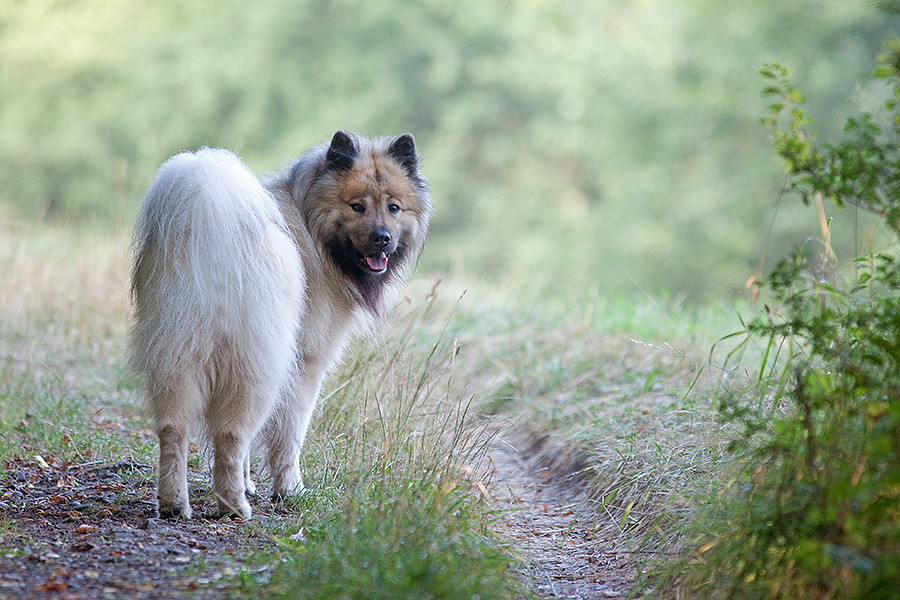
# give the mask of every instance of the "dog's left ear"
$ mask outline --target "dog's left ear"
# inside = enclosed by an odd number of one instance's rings
[[[391,144],[388,150],[388,154],[395,160],[404,167],[410,175],[414,175],[417,171],[418,165],[418,157],[416,151],[415,142],[412,134],[407,133],[396,138]]]

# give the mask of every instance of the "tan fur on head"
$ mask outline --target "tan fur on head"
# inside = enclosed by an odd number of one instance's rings
[[[426,183],[418,171],[418,161],[412,136],[408,134],[395,139],[386,138],[370,139],[338,131],[330,144],[317,147],[298,161],[282,183],[297,205],[305,226],[319,247],[355,286],[361,300],[375,315],[380,314],[394,295],[389,293],[407,273],[423,248],[432,206]],[[371,235],[384,232],[391,239],[383,248],[372,243]],[[383,270],[378,268],[377,258],[387,259]]]
[[[148,399],[160,439],[159,508],[161,516],[190,516],[186,478],[187,440],[191,431],[204,431],[211,438],[214,453],[213,486],[221,512],[250,518],[251,510],[244,493],[254,488],[249,479],[248,447],[259,432],[264,433],[275,497],[282,497],[300,488],[299,453],[322,382],[353,335],[363,333],[388,310],[398,288],[422,250],[432,209],[428,188],[418,169],[418,159],[412,135],[372,139],[339,130],[330,142],[313,148],[284,171],[259,182],[230,151],[206,149],[177,155],[163,165],[144,199],[135,230],[132,287],[135,305],[135,323],[130,342],[134,367],[146,377]]]

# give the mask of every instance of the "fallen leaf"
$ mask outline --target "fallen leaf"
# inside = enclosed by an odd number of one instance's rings
[[[92,550],[97,546],[89,542],[84,542],[82,543],[73,544],[70,548],[72,551],[79,552],[86,552]]]
[[[36,589],[47,593],[54,592],[62,592],[66,591],[67,587],[67,583],[64,581],[56,580],[52,580],[44,584],[37,586],[36,585]]]
[[[77,480],[74,476],[70,475],[65,476],[57,479],[57,487],[59,488],[72,487],[78,484]]]

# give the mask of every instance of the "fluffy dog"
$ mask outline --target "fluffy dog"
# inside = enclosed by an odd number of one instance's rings
[[[191,517],[187,481],[188,444],[193,434],[207,434],[213,449],[213,489],[219,512],[249,519],[252,511],[245,495],[256,493],[249,476],[249,446],[262,433],[275,498],[282,498],[302,488],[298,457],[323,382],[352,336],[366,333],[385,313],[423,246],[432,206],[412,135],[372,139],[339,130],[330,142],[314,147],[279,173],[258,180],[233,153],[212,148],[178,154],[162,164],[142,203],[135,229],[132,284],[135,318],[130,343],[133,366],[143,375],[159,441],[158,506],[160,517]]]

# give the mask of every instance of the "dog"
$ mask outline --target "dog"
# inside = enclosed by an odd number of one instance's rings
[[[142,203],[134,230],[131,291],[135,314],[129,342],[133,368],[144,378],[149,407],[159,441],[158,513],[162,518],[191,517],[186,471],[189,443],[195,434],[207,435],[213,452],[212,485],[219,516],[252,517],[247,495],[256,493],[249,471],[249,450],[258,435],[264,441],[274,500],[279,500],[302,489],[299,455],[323,382],[353,337],[371,333],[393,305],[403,280],[416,262],[425,242],[433,203],[412,135],[378,139],[338,130],[330,142],[315,146],[278,173],[257,179],[233,152],[206,148],[173,156],[161,166]]]

